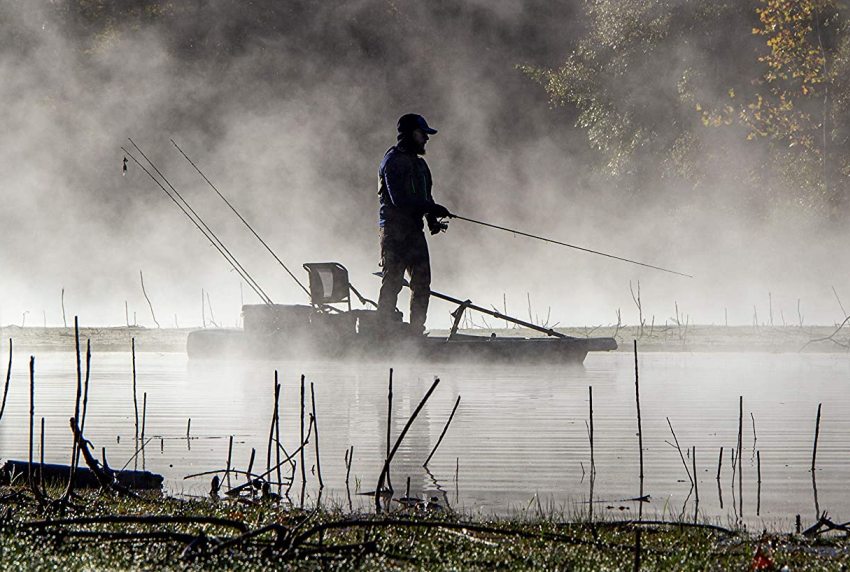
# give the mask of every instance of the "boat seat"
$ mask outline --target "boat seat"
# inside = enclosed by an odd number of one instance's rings
[[[329,304],[346,303],[351,310],[350,287],[347,269],[339,263],[333,262],[322,262],[320,263],[307,263],[303,264],[304,269],[308,272],[311,302],[314,306],[321,307]]]

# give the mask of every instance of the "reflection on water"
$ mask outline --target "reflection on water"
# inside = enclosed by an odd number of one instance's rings
[[[640,489],[633,358],[629,353],[591,355],[581,368],[395,364],[392,439],[396,438],[436,375],[443,380],[408,433],[392,464],[394,489],[403,493],[409,476],[412,496],[432,498],[461,510],[504,513],[522,509],[634,516]],[[647,353],[640,356],[640,390],[647,502],[641,507],[644,517],[738,519],[789,527],[797,513],[810,521],[820,509],[846,521],[850,503],[842,487],[850,466],[850,359],[842,354],[721,354]],[[354,447],[349,480],[352,493],[374,490],[386,450],[388,364],[243,362],[239,363],[189,362],[183,354],[137,353],[139,400],[147,392],[146,435],[152,438],[139,465],[164,475],[170,492],[203,496],[209,489],[210,477],[183,480],[187,474],[225,468],[229,436],[233,436],[232,464],[246,470],[253,447],[256,451],[255,470],[266,467],[268,434],[273,410],[274,369],[281,381],[280,434],[287,452],[297,449],[300,427],[300,374],[306,374],[309,415],[309,383],[314,383],[325,496],[346,504],[346,452]],[[106,447],[111,465],[119,467],[133,455],[134,417],[130,354],[99,353],[94,349],[86,436],[98,447]],[[67,462],[71,441],[67,420],[74,413],[75,357],[65,352],[36,355],[36,418],[46,418],[46,462]],[[9,402],[0,426],[0,453],[5,458],[27,458],[28,355],[16,354]],[[442,431],[458,395],[463,398],[448,433],[426,470],[422,465]],[[305,451],[308,501],[316,496],[315,448]],[[810,470],[817,403],[824,403],[815,475]],[[594,471],[590,468],[588,386],[593,386]],[[743,396],[742,450],[738,458],[739,396]],[[353,506],[367,506],[371,499],[353,494]],[[685,466],[698,480],[693,488]],[[300,467],[293,490],[300,490]]]

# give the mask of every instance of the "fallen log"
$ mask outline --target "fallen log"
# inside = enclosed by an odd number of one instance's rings
[[[163,476],[147,471],[132,471],[128,470],[114,473],[116,483],[129,489],[144,490],[158,490],[162,488]],[[42,465],[33,463],[32,470],[35,478],[40,481],[43,473],[44,482],[53,483],[67,482],[71,469],[70,465],[56,464],[46,464]],[[28,461],[7,460],[0,469],[0,484],[11,484],[15,479],[17,475],[27,475]],[[97,488],[101,486],[95,473],[91,469],[84,467],[77,467],[75,474],[75,487],[84,488]]]

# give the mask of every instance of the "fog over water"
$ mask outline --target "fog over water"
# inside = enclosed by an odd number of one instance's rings
[[[778,209],[752,213],[742,198],[750,193],[719,167],[698,190],[680,188],[661,177],[630,193],[611,183],[588,166],[592,153],[569,108],[551,108],[546,92],[518,69],[517,65],[559,66],[587,25],[579,2],[442,2],[382,1],[177,3],[178,7],[103,8],[96,18],[63,2],[0,1],[0,122],[0,161],[3,207],[0,211],[0,324],[42,325],[62,325],[60,293],[64,287],[66,312],[88,324],[123,325],[125,299],[140,325],[153,326],[139,283],[139,269],[162,326],[200,324],[200,289],[207,290],[218,322],[235,326],[240,308],[240,279],[133,161],[122,177],[122,147],[131,136],[193,205],[277,303],[305,303],[303,293],[252,238],[169,143],[173,137],[239,209],[299,277],[302,262],[336,260],[349,267],[353,283],[368,297],[377,297],[377,165],[394,140],[396,119],[405,112],[421,112],[440,132],[429,142],[427,158],[435,177],[434,197],[456,213],[693,274],[690,280],[454,221],[447,234],[430,239],[434,289],[485,305],[494,304],[527,318],[529,298],[533,313],[567,326],[615,323],[619,307],[627,324],[638,321],[628,284],[640,280],[646,313],[662,323],[674,314],[674,301],[692,323],[723,323],[726,307],[730,323],[752,324],[754,305],[761,322],[767,319],[770,292],[776,322],[796,323],[798,298],[806,324],[843,320],[831,287],[850,304],[845,230],[818,218]],[[673,73],[688,47],[647,65],[655,71]],[[436,301],[429,316],[429,327],[447,327],[449,308]],[[745,141],[739,141],[741,162],[763,160]],[[652,75],[645,85],[622,86],[652,101]],[[707,129],[707,144],[731,144]],[[258,300],[246,286],[242,288],[245,303]]]

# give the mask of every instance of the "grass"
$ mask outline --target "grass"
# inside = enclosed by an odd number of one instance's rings
[[[185,570],[288,569],[394,570],[523,569],[608,570],[635,569],[637,557],[640,570],[752,570],[757,551],[768,557],[774,571],[786,565],[792,570],[846,570],[850,563],[849,536],[823,535],[812,537],[784,534],[749,535],[746,531],[699,525],[569,520],[552,515],[541,518],[472,518],[444,512],[397,511],[383,515],[351,513],[331,505],[309,512],[272,499],[183,500],[156,495],[127,498],[110,493],[82,492],[70,506],[39,504],[26,488],[0,487],[0,570],[84,570],[145,569]],[[96,522],[115,516],[163,517],[164,522]],[[209,522],[180,522],[187,517],[226,520]],[[60,518],[77,518],[77,523],[48,524]],[[265,528],[266,532],[253,536],[244,533]],[[79,522],[80,517],[94,517],[86,522]]]

